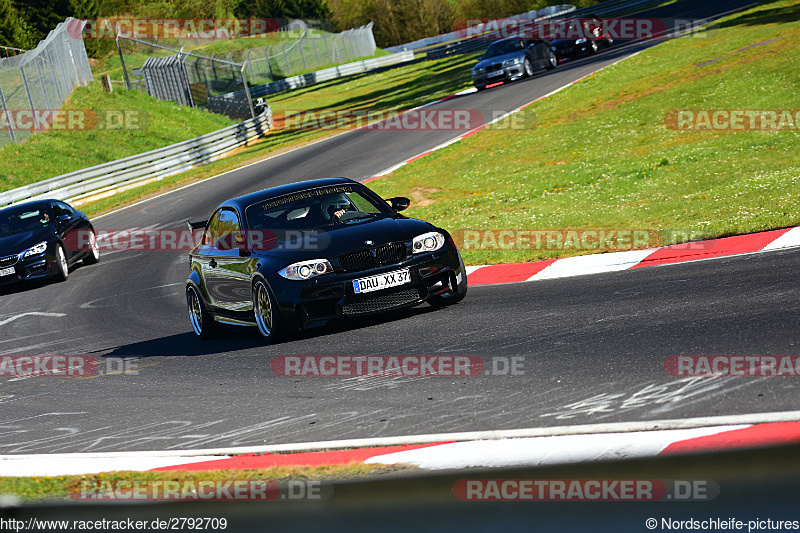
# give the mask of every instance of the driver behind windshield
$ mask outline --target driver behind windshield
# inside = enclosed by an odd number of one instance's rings
[[[338,223],[345,212],[355,210],[353,205],[344,193],[334,193],[325,196],[321,201],[320,205],[323,217],[326,220],[331,224]]]

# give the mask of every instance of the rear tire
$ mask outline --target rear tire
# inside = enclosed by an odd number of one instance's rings
[[[549,70],[555,69],[558,64],[558,60],[554,52],[553,53],[551,49],[551,51],[549,51],[548,62],[546,68]]]
[[[202,340],[206,340],[214,337],[218,330],[218,326],[208,312],[197,289],[194,285],[188,285],[186,289],[187,300],[190,322],[196,335]]]

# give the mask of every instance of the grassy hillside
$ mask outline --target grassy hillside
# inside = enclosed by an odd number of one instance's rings
[[[385,196],[403,195],[417,198],[409,213],[451,229],[508,229],[621,228],[669,230],[710,237],[750,232],[800,224],[800,127],[757,131],[715,131],[707,128],[678,130],[668,127],[670,112],[705,109],[766,110],[797,109],[800,73],[800,2],[793,0],[769,1],[720,21],[720,28],[695,37],[686,36],[647,50],[531,106],[500,128],[488,129],[413,163],[369,185]],[[529,248],[518,250],[466,250],[465,261],[473,264],[526,261],[582,253],[573,251]]]

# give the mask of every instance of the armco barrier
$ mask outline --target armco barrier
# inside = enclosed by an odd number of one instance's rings
[[[212,162],[232,150],[264,136],[272,127],[272,110],[267,106],[263,112],[256,117],[211,133],[165,147],[59,176],[26,186],[0,193],[0,207],[31,200],[50,198],[65,200],[74,200],[107,192],[112,193],[115,188],[148,180],[156,180],[182,172],[198,165]]]

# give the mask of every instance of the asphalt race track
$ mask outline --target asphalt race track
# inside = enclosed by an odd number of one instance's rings
[[[754,378],[680,379],[668,376],[663,363],[670,355],[797,355],[800,338],[800,301],[797,297],[799,250],[790,250],[568,279],[472,288],[462,303],[439,311],[426,306],[360,323],[346,322],[291,338],[278,345],[264,346],[255,330],[239,329],[217,340],[201,343],[190,330],[183,288],[189,265],[186,252],[107,252],[96,266],[75,268],[68,282],[0,295],[0,355],[90,355],[100,361],[100,375],[84,378],[1,378],[0,454],[212,448],[354,438],[767,412],[796,409],[800,394],[787,379]],[[364,179],[459,134],[455,132],[355,131],[291,152],[111,214],[95,221],[98,229],[147,228],[183,228],[186,220],[204,219],[226,198],[287,182],[335,175]],[[279,355],[446,355],[480,355],[488,369],[514,357],[524,357],[524,375],[485,375],[468,378],[289,378],[274,376],[269,363]],[[444,101],[437,108],[481,110],[489,121],[494,112],[511,110],[653,43],[619,43],[593,57],[561,64],[557,70],[517,83]],[[637,15],[643,17],[708,18],[753,3],[745,0],[696,3],[685,1]]]

